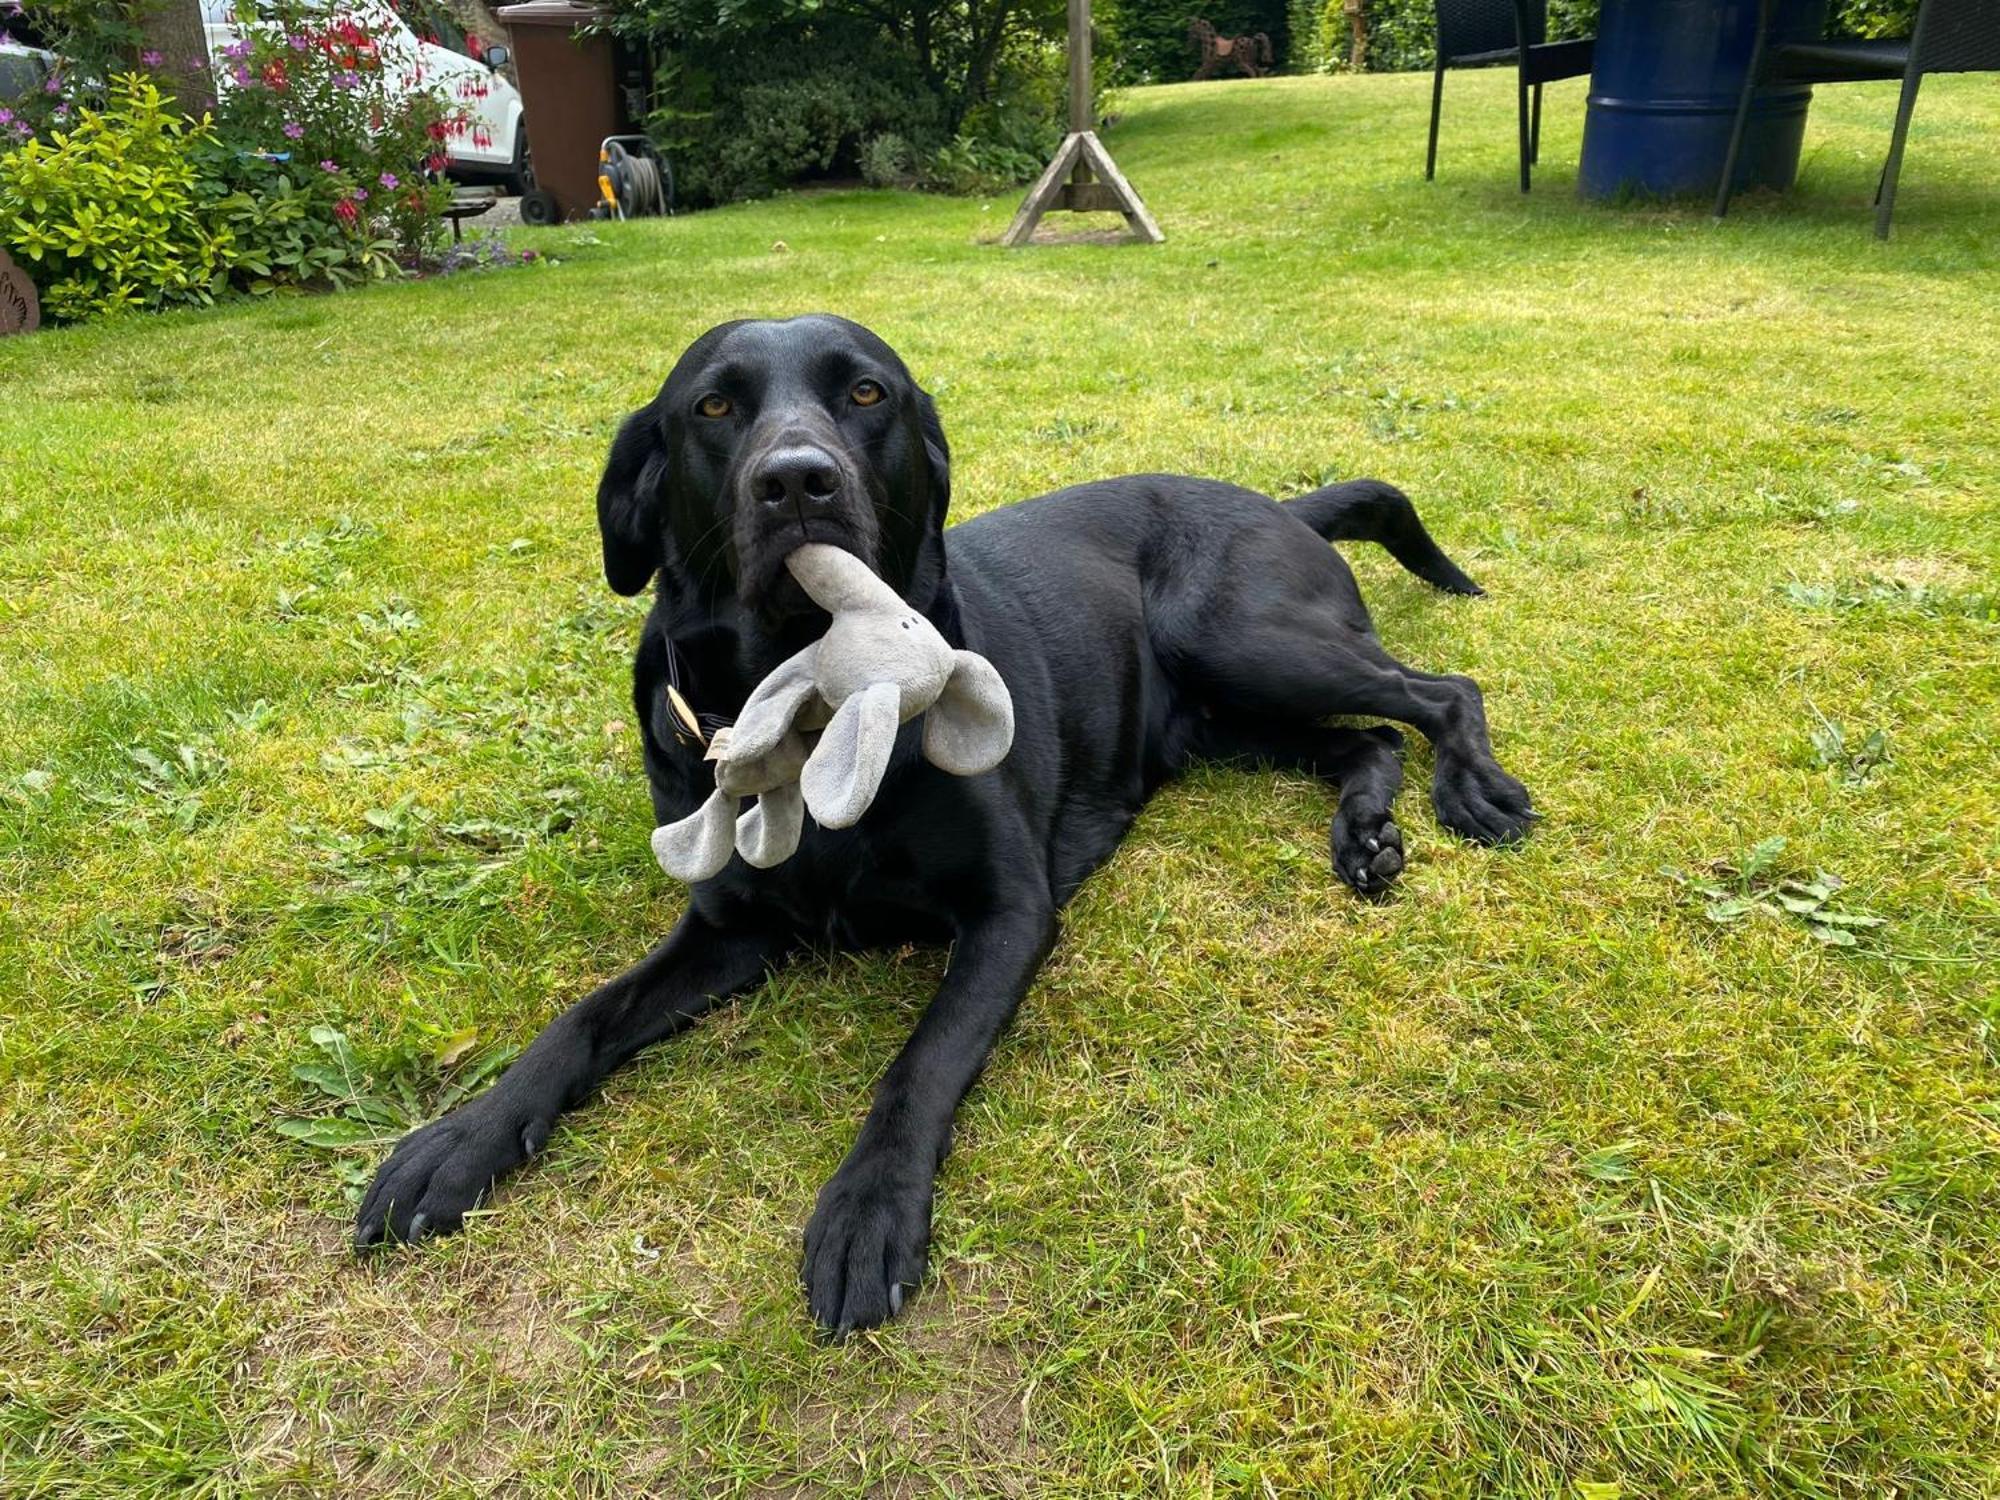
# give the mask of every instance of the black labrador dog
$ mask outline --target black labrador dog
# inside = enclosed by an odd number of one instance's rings
[[[1012,691],[1017,731],[1009,758],[989,775],[957,779],[922,760],[917,722],[906,725],[872,811],[852,830],[808,829],[795,857],[768,871],[733,863],[693,891],[679,924],[648,956],[559,1015],[490,1090],[402,1140],[379,1171],[358,1215],[357,1245],[453,1232],[494,1183],[542,1149],[556,1121],[637,1052],[761,981],[791,951],[938,941],[953,945],[941,988],[880,1083],[855,1145],[820,1195],[805,1234],[802,1275],[812,1317],[835,1334],[883,1323],[924,1275],[934,1185],[957,1107],[1052,949],[1062,906],[1115,848],[1151,794],[1193,761],[1217,759],[1297,768],[1339,785],[1330,849],[1338,877],[1374,897],[1402,870],[1402,839],[1390,813],[1402,776],[1398,731],[1326,726],[1329,715],[1379,716],[1415,725],[1435,744],[1434,807],[1446,828],[1488,845],[1521,837],[1533,816],[1526,790],[1496,763],[1475,683],[1404,667],[1381,647],[1350,571],[1328,540],[1372,539],[1430,584],[1462,595],[1481,592],[1435,545],[1401,492],[1375,480],[1336,484],[1284,503],[1220,482],[1152,474],[1087,484],[988,513],[946,532],[950,454],[933,402],[880,337],[842,318],[725,323],[689,347],[654,400],[621,425],[597,493],[606,576],[621,595],[659,583],[636,655],[635,698],[654,810],[661,823],[688,814],[713,788],[702,750],[668,688],[705,724],[725,723],[769,670],[823,633],[828,622],[781,566],[808,539],[852,550],[955,644],[987,656]]]

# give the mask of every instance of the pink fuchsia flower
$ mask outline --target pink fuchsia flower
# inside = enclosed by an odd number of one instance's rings
[[[14,119],[14,115],[11,109],[0,107],[0,125],[6,125],[11,123]]]
[[[61,74],[52,72],[45,80],[43,86],[44,92],[52,95],[60,93],[63,86]]]
[[[252,76],[247,68],[239,63],[230,69],[231,77],[239,87],[249,87],[253,86]]]
[[[531,248],[522,251],[521,258],[524,263],[532,263],[539,258],[539,252]]]
[[[160,68],[164,62],[164,56],[156,50],[149,49],[141,52],[139,60],[143,66],[150,70]]]
[[[361,81],[359,74],[352,71],[343,71],[334,75],[331,81],[334,87],[344,90],[352,90],[360,87]]]
[[[394,173],[383,172],[378,179],[379,183],[383,188],[393,190],[399,186],[399,180]]]
[[[305,133],[304,127],[294,122],[287,122],[283,127],[283,133],[287,138],[295,141],[301,139]]]
[[[339,163],[330,159],[324,159],[319,163],[320,169],[329,174],[338,174],[341,170]]]
[[[309,40],[305,35],[294,34],[287,37],[287,42],[292,51],[303,52],[309,48]]]
[[[356,202],[363,202],[367,200],[369,195],[366,189],[357,187],[352,192],[352,200]]]
[[[247,39],[240,39],[224,46],[221,50],[223,57],[233,60],[241,60],[251,56],[253,49],[253,44]]]

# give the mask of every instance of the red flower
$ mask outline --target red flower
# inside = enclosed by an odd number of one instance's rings
[[[286,88],[288,81],[286,71],[282,62],[274,60],[264,66],[262,73],[264,83],[275,92],[281,92]]]
[[[334,206],[334,213],[343,223],[352,226],[358,218],[358,210],[354,201],[350,198],[342,198]]]

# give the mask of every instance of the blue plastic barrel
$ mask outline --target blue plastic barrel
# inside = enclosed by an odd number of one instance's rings
[[[1717,188],[1745,75],[1751,61],[1759,11],[1758,0],[1601,0],[1579,173],[1579,192],[1586,197],[1712,195]],[[1805,85],[1763,88],[1753,100],[1735,186],[1787,188],[1795,176],[1811,89]],[[1773,9],[1772,39],[1807,40],[1822,36],[1828,0],[1778,0]]]

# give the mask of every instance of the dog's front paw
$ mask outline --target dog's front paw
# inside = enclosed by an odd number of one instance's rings
[[[552,1122],[541,1117],[518,1118],[480,1100],[405,1136],[378,1171],[358,1213],[354,1241],[359,1250],[391,1240],[411,1242],[460,1230],[464,1213],[475,1208],[496,1180],[520,1165],[546,1142]]]
[[[836,1338],[881,1324],[901,1310],[906,1292],[918,1286],[924,1274],[930,1226],[933,1173],[918,1165],[875,1157],[848,1161],[823,1188],[806,1231],[801,1275],[814,1321]]]
[[[1488,755],[1446,752],[1441,746],[1436,759],[1432,791],[1434,806],[1442,826],[1473,842],[1490,845],[1510,844],[1525,837],[1536,817],[1526,788]]]

